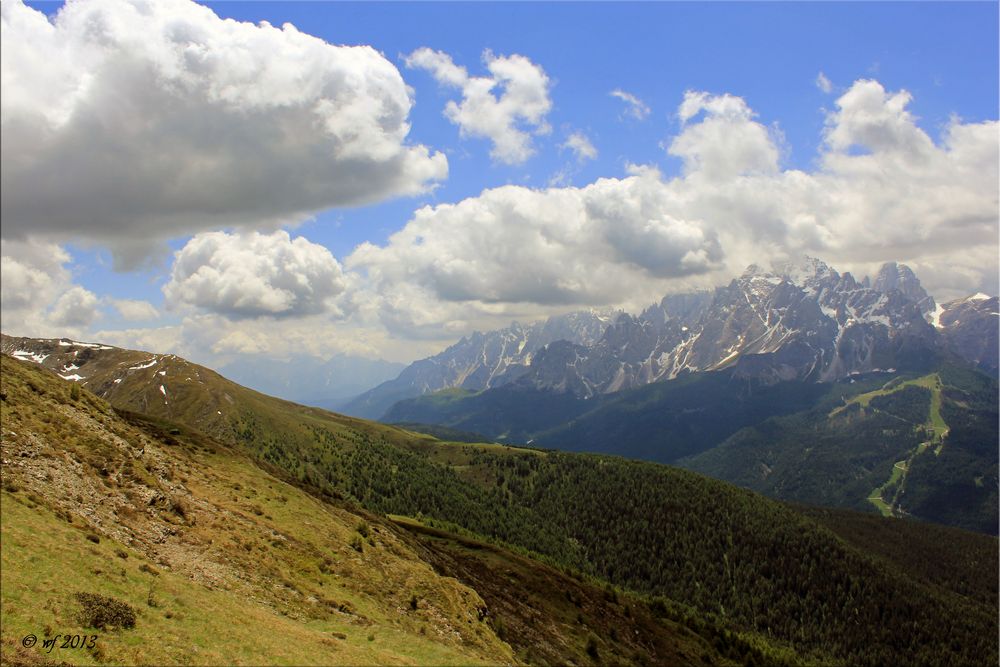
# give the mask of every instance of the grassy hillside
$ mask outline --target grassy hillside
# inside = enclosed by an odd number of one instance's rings
[[[739,431],[716,448],[680,462],[686,467],[778,498],[865,510],[877,509],[887,516],[910,516],[993,534],[997,533],[997,382],[976,372],[945,365],[937,372],[925,375],[898,377],[867,391],[829,397],[808,411],[785,417],[777,417]]]
[[[442,578],[412,550],[405,535],[378,518],[326,504],[265,472],[219,442],[179,428],[163,430],[140,420],[124,421],[103,401],[23,363],[2,359],[3,474],[2,531],[3,634],[5,662],[18,652],[15,641],[32,632],[40,637],[77,632],[100,636],[95,650],[54,651],[52,657],[77,664],[118,663],[260,664],[262,660],[295,664],[493,664],[511,660],[511,651],[478,616],[485,603],[476,592],[450,578]],[[87,629],[74,594],[81,592],[110,596],[131,606],[138,613],[134,629]]]

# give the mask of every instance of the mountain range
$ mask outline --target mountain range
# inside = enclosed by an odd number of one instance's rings
[[[997,298],[979,294],[937,306],[909,267],[895,263],[884,264],[874,278],[855,279],[850,273],[841,274],[818,259],[808,258],[800,262],[779,264],[768,270],[752,265],[741,276],[712,292],[671,295],[637,315],[578,313],[526,327],[516,325],[493,333],[471,335],[436,356],[410,364],[396,379],[384,383],[346,404],[345,412],[378,419],[393,402],[451,388],[480,392],[514,382],[517,386],[568,393],[584,399],[675,378],[684,373],[735,368],[740,375],[773,381],[794,379],[827,382],[858,374],[920,365],[943,350],[996,375],[997,369]]]

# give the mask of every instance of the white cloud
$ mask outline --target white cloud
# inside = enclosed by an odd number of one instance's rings
[[[216,314],[193,314],[183,318],[179,324],[167,326],[94,331],[87,339],[127,348],[176,354],[192,361],[216,368],[239,358],[252,362],[252,355],[263,355],[274,358],[302,355],[325,359],[337,354],[370,358],[383,358],[406,362],[435,353],[452,340],[418,341],[392,339],[383,327],[363,327],[332,321],[321,315],[282,319],[261,318],[235,321]]]
[[[729,180],[741,175],[750,173],[777,174],[779,150],[768,129],[753,119],[755,115],[742,98],[729,95],[713,96],[707,93],[687,91],[678,111],[678,116],[684,126],[682,132],[669,145],[669,153],[683,159],[685,172],[688,176],[696,174],[714,182]],[[689,121],[703,113],[704,117],[701,122],[689,126]]]
[[[854,147],[860,147],[887,156],[894,153],[916,158],[931,156],[936,149],[931,140],[916,124],[915,119],[906,109],[913,97],[905,90],[889,94],[878,81],[862,80],[855,83],[836,103],[838,110],[828,116],[825,137],[826,144],[834,151],[846,151]]]
[[[140,350],[164,354],[176,354],[197,363],[205,363],[211,358],[204,354],[204,348],[199,349],[197,344],[188,344],[185,340],[183,327],[178,325],[136,328],[112,330],[97,330],[87,337],[92,341],[128,349]]]
[[[70,281],[69,273],[63,266],[71,260],[69,254],[56,244],[23,242],[2,240],[0,244],[0,273],[3,277],[0,281],[0,298],[5,312],[10,314],[10,319],[25,315],[28,310],[41,310],[52,302]],[[5,328],[10,324],[5,321]]]
[[[155,240],[225,226],[260,228],[293,222],[330,206],[357,205],[424,191],[448,173],[445,155],[406,142],[411,98],[399,71],[372,47],[332,46],[287,24],[281,28],[221,19],[206,7],[184,0],[141,2],[81,0],[63,6],[53,20],[15,0],[0,5],[2,28],[2,210],[4,238],[45,237],[58,241],[79,237],[118,249],[117,262],[138,261]]]
[[[99,315],[100,301],[95,294],[79,286],[73,286],[61,295],[52,307],[49,316],[54,325],[75,328],[88,327]]]
[[[581,132],[573,132],[567,139],[562,146],[565,148],[572,150],[579,162],[596,159],[598,152],[586,135]]]
[[[650,114],[651,110],[644,102],[634,95],[619,89],[615,89],[608,94],[619,99],[626,103],[627,107],[624,113],[637,120],[643,120]]]
[[[124,321],[125,320],[138,322],[156,320],[160,315],[158,311],[150,302],[143,300],[121,299],[111,299],[110,301]]]
[[[833,84],[821,70],[816,77],[815,84],[818,89],[824,93],[828,94],[832,92],[833,88]]]
[[[546,117],[552,105],[549,95],[550,81],[541,67],[522,55],[497,56],[488,50],[483,52],[483,61],[491,76],[470,77],[466,69],[456,65],[448,54],[423,47],[405,57],[406,67],[427,70],[440,84],[461,89],[462,102],[450,100],[443,111],[446,118],[459,127],[461,136],[482,137],[493,141],[491,155],[494,160],[508,164],[521,164],[534,154],[531,135],[547,134],[550,130]]]
[[[499,314],[530,304],[561,306],[617,303],[639,292],[650,297],[666,278],[694,275],[710,270],[719,258],[719,246],[713,234],[698,221],[667,213],[671,206],[658,172],[645,169],[626,179],[603,179],[584,188],[556,188],[539,191],[513,185],[484,191],[480,196],[457,203],[421,208],[401,231],[392,236],[385,248],[363,243],[346,260],[347,268],[366,274],[361,282],[374,292],[363,300],[378,306],[383,323],[397,331],[426,330],[429,335],[442,335],[436,326],[456,320],[454,304],[461,304],[463,321]]]
[[[176,253],[170,281],[162,289],[170,306],[190,306],[236,319],[262,316],[291,317],[338,311],[334,301],[345,289],[346,281],[339,264],[326,248],[301,237],[292,240],[286,231],[278,231],[268,235],[252,232],[234,234],[215,232],[198,234]]]
[[[71,260],[70,255],[58,245],[33,241],[0,240],[0,308],[4,332],[13,335],[52,336],[77,335],[100,316],[100,301],[93,293],[72,283],[72,276],[66,266]]]
[[[996,290],[998,232],[998,123],[952,123],[936,145],[906,110],[907,92],[887,93],[877,82],[857,81],[838,101],[829,116],[818,168],[811,172],[779,168],[780,136],[761,124],[742,97],[687,92],[677,113],[683,124],[669,151],[685,160],[683,176],[667,179],[651,168],[634,168],[627,178],[603,178],[589,185],[535,190],[513,186],[490,189],[462,202],[422,208],[382,247],[363,243],[344,261],[349,270],[359,272],[358,313],[377,318],[398,335],[438,337],[518,317],[579,305],[641,305],[666,292],[724,283],[750,263],[812,254],[860,275],[883,261],[903,261],[924,272],[925,284],[933,294]]]

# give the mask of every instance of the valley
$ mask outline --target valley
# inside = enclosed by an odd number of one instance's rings
[[[830,520],[686,471],[612,457],[446,440],[299,406],[251,392],[188,362],[114,349],[98,350],[74,371],[88,380],[64,380],[42,366],[66,364],[41,349],[94,349],[37,340],[31,362],[3,357],[5,508],[5,589],[25,591],[5,608],[5,629],[72,623],[71,600],[49,586],[53,571],[36,580],[23,578],[38,545],[18,531],[33,511],[68,540],[70,557],[89,570],[88,589],[126,599],[140,611],[139,622],[179,638],[163,648],[164,661],[191,660],[191,647],[209,643],[190,634],[200,618],[184,612],[196,603],[184,586],[220,597],[251,620],[304,625],[302,646],[353,664],[392,662],[549,664],[571,654],[584,664],[598,661],[787,664],[861,663],[905,656],[913,663],[972,662],[989,655],[995,604],[950,579],[926,573],[869,541],[841,542],[826,525]],[[967,562],[977,578],[995,578],[996,539],[961,532],[945,558]],[[931,534],[914,527],[910,549],[941,549]],[[130,642],[109,641],[107,650],[120,661],[132,662]],[[837,529],[860,530],[864,515],[837,515]],[[158,387],[173,375],[189,393]],[[156,570],[162,578],[129,569],[133,562]],[[88,382],[111,396],[109,403],[85,388]],[[907,600],[906,606],[886,608],[878,600]],[[192,628],[174,628],[178,613]],[[102,545],[129,555],[111,558]],[[863,618],[862,632],[848,619]],[[132,410],[137,403],[154,414]]]

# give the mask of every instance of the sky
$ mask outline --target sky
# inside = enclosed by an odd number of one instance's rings
[[[617,307],[637,311],[668,293],[723,285],[749,265],[813,255],[860,278],[888,260],[908,263],[938,301],[998,289],[998,4],[990,3],[413,3],[98,1],[24,4],[7,0],[0,4],[0,119],[2,123],[2,324],[5,334],[70,337],[177,354],[211,365],[303,354],[326,358],[339,354],[408,362],[436,352],[465,334],[579,309]]]

